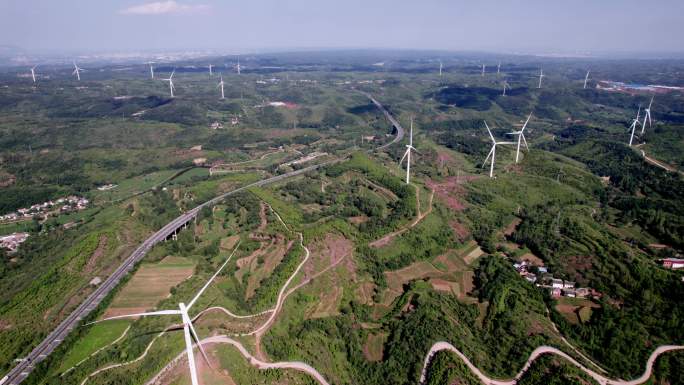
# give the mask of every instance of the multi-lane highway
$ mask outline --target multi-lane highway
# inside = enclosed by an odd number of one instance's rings
[[[39,362],[45,359],[90,312],[97,307],[100,303],[118,284],[125,275],[139,262],[154,245],[166,239],[172,234],[192,220],[203,207],[215,205],[229,196],[246,190],[252,187],[262,186],[305,173],[340,161],[343,159],[337,159],[327,162],[307,167],[284,174],[271,177],[242,187],[216,197],[184,213],[153,234],[146,240],[102,283],[38,345],[8,373],[0,381],[0,385],[16,385],[22,382],[31,372]],[[381,150],[401,140],[404,135],[404,130],[397,120],[374,98],[370,94],[364,93],[384,114],[397,131],[396,137],[388,143],[375,149]]]
[[[365,92],[361,91],[361,93],[367,97],[382,111],[385,116],[396,129],[397,133],[396,137],[391,141],[377,148],[376,151],[384,150],[386,148],[398,142],[403,139],[404,135],[404,130],[400,123],[396,119],[395,117],[391,115],[387,109],[371,95]]]

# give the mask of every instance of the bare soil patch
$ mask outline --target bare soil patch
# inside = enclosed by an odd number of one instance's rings
[[[239,235],[234,235],[229,237],[221,239],[219,248],[224,251],[232,251],[239,240]]]
[[[475,275],[473,271],[464,271],[462,277],[462,281],[460,287],[464,290],[461,292],[465,295],[472,292],[472,289],[473,291],[475,285],[474,281],[474,277]]]
[[[370,218],[364,215],[362,215],[360,216],[349,217],[348,220],[350,223],[358,225],[367,222],[369,219]]]
[[[369,334],[364,345],[363,350],[364,357],[371,362],[377,362],[382,361],[384,350],[384,345],[388,337],[388,333],[379,333],[375,334]]]
[[[319,300],[311,313],[307,318],[321,318],[333,316],[339,314],[338,307],[339,309],[339,303],[342,298],[343,288],[339,286],[336,286],[327,291],[320,293]]]
[[[531,253],[524,253],[520,258],[521,261],[526,261],[531,264],[537,266],[544,266],[544,263],[542,259],[535,255]]]
[[[438,291],[452,294],[458,297],[460,293],[458,283],[449,281],[439,278],[431,278],[429,281],[434,290]]]
[[[375,289],[376,285],[372,282],[362,282],[357,288],[355,292],[355,297],[361,304],[372,305],[373,303],[373,296]]]
[[[466,191],[462,184],[469,179],[465,177],[447,177],[442,182],[438,182],[428,179],[426,182],[426,186],[433,190],[439,199],[448,207],[454,210],[459,211],[465,209],[464,196],[465,198]]]
[[[458,221],[451,221],[450,226],[455,235],[460,242],[464,241],[469,237],[471,233],[470,232],[465,225]]]

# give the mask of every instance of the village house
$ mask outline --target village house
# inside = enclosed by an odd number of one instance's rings
[[[664,268],[671,269],[680,269],[684,268],[684,259],[676,258],[666,258],[659,261],[661,262],[661,263]]]

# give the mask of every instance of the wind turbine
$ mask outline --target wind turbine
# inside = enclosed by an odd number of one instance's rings
[[[525,137],[524,135],[524,131],[531,117],[532,112],[531,114],[530,112],[527,119],[522,127],[520,131],[514,131],[506,134],[509,135],[518,135],[517,146],[515,162],[517,164],[519,160],[519,156],[521,144],[521,141],[524,142],[525,146],[529,152],[529,147]]]
[[[240,57],[238,54],[237,59],[237,63],[236,67],[237,73],[239,76],[241,73]]]
[[[588,70],[585,77],[584,82],[583,90],[584,89],[588,88],[587,87],[588,79],[589,81],[590,70]]]
[[[641,124],[639,120],[640,119],[640,115],[641,105],[639,105],[639,107],[637,115],[635,119],[633,119],[633,120],[630,127],[631,131],[631,134],[629,144],[630,148],[632,145],[636,127],[637,124]]]
[[[80,71],[84,70],[83,69],[77,66],[78,65],[74,62],[73,61],[74,67],[74,71],[72,72],[72,76],[74,73],[77,77],[77,80],[81,81],[80,80]]]
[[[483,77],[485,76],[486,68],[485,64],[482,64],[482,69],[481,76]]]
[[[87,325],[117,319],[150,316],[180,315],[183,323],[184,334],[192,385],[199,385],[192,343],[193,336],[197,343],[197,345],[206,362],[209,363],[208,358],[200,342],[200,340],[193,326],[191,317],[187,313],[201,295],[218,275],[227,264],[239,246],[239,243],[225,262],[220,267],[216,272],[205,284],[190,302],[187,306],[181,301],[178,310],[164,310],[116,316],[107,318],[93,322]]]
[[[544,69],[540,68],[539,81],[538,85],[538,89],[541,89],[542,85],[542,80],[545,75],[543,74],[543,70]]]
[[[500,73],[501,63],[501,61],[499,61],[497,67],[497,77]]]
[[[152,64],[156,63],[154,62],[150,62],[152,61],[145,63],[148,64],[150,68],[150,73],[151,79],[154,79],[154,68]]]
[[[170,82],[169,83],[170,95],[173,99],[174,96],[174,94],[173,92],[175,88],[173,84],[173,80],[172,79],[175,72],[175,69],[174,69],[171,74],[169,78],[161,79],[161,80]]]
[[[507,88],[510,89],[510,87],[507,81],[508,80],[504,80],[503,85],[503,91],[502,96],[506,96],[506,90]]]
[[[224,82],[221,74],[220,82],[218,83],[218,87],[220,87],[221,91],[221,99],[225,99],[224,90]]]
[[[648,120],[649,129],[650,128],[652,127],[651,110],[652,103],[654,99],[653,95],[648,106],[645,110],[645,115],[644,120],[642,126],[641,134],[643,134],[645,130],[645,127]]]
[[[495,157],[496,147],[497,145],[506,144],[516,144],[513,142],[497,142],[493,136],[490,129],[487,124],[485,120],[484,123],[491,139],[492,139],[493,144],[489,153],[487,157],[483,163],[483,167],[486,164],[490,157],[491,155],[490,177],[491,178],[493,178],[493,172],[495,161]]]
[[[210,76],[213,76],[213,70],[212,72],[213,65],[211,64],[209,64],[208,69],[209,67],[209,72]]]
[[[441,78],[442,76],[443,64],[441,60],[439,62],[439,77]]]
[[[33,83],[36,83],[35,68],[39,65],[35,65],[30,69],[33,81]]]
[[[401,165],[405,158],[407,159],[406,178],[406,184],[410,184],[410,174],[411,154],[411,150],[417,151],[414,146],[413,148],[412,142],[413,124],[413,118],[411,118],[410,129],[410,134],[409,143],[406,147],[406,151],[400,160],[399,164]]]

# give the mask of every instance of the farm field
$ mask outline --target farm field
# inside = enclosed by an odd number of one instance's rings
[[[127,314],[142,312],[150,310],[156,306],[158,302],[168,297],[172,288],[192,276],[195,265],[192,261],[182,257],[167,256],[159,262],[152,264],[143,264],[135,273],[131,279],[114,299],[103,316],[104,318]]]

